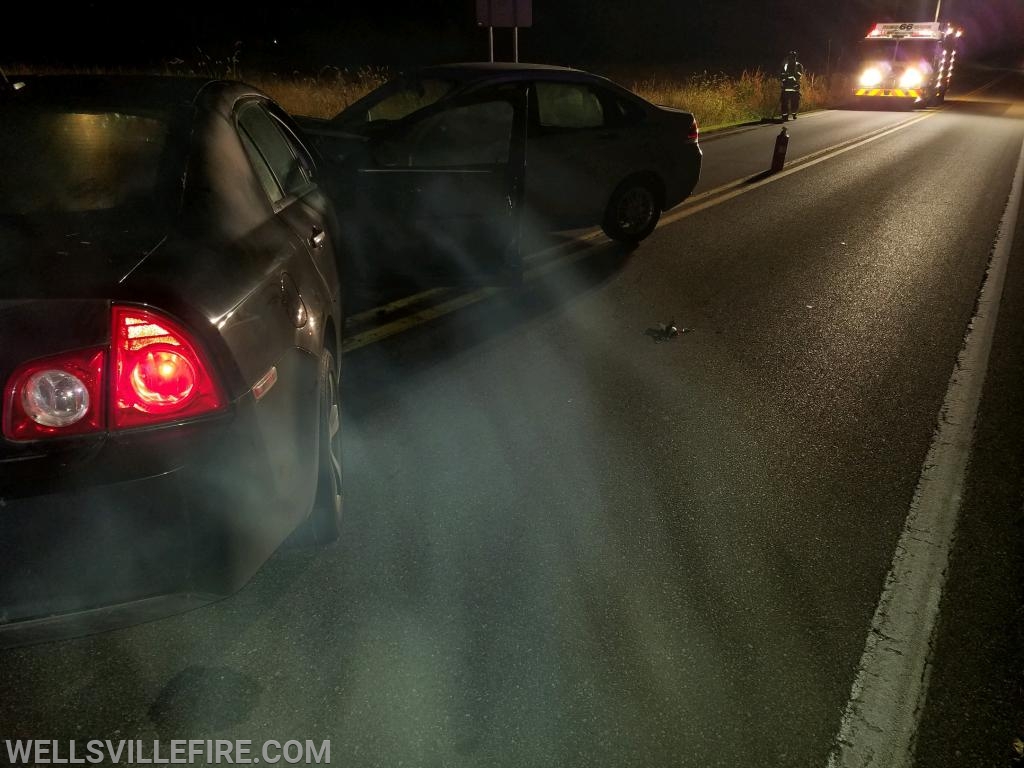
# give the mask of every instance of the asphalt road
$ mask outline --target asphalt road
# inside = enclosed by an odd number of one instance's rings
[[[825,766],[985,271],[1024,137],[1024,72],[920,120],[920,113],[827,112],[789,123],[793,159],[910,121],[918,121],[668,224],[630,254],[595,238],[584,257],[551,269],[518,293],[505,292],[348,354],[344,374],[347,523],[342,544],[324,553],[282,550],[238,596],[189,614],[89,638],[0,653],[1,738],[332,739],[334,764],[348,766]],[[1017,232],[935,652],[934,670],[918,748],[921,766],[1005,765],[1019,712],[1020,573],[1024,252],[1024,227]],[[778,127],[767,124],[707,140],[703,191],[755,175],[766,167]],[[660,344],[645,332],[670,320],[690,331]]]

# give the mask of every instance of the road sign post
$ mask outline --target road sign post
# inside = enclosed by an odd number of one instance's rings
[[[476,0],[476,20],[478,27],[488,27],[490,61],[494,62],[494,50],[493,31],[495,27],[502,28],[511,28],[513,32],[513,51],[514,61],[519,62],[519,45],[518,32],[520,28],[532,26],[532,0]]]

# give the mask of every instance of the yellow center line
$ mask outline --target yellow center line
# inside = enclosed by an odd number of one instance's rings
[[[922,119],[917,117],[904,120],[891,126],[886,126],[853,138],[807,154],[786,162],[786,167],[801,165],[820,156],[833,154],[843,147],[872,138],[898,127]],[[663,217],[658,226],[671,222],[670,218],[683,210],[694,206],[702,201],[734,189],[749,187],[751,183],[748,178],[740,178],[688,198],[673,212]]]
[[[347,353],[398,334],[509,290],[506,286],[487,286],[458,296],[448,301],[425,308],[417,312],[344,339],[342,347],[343,353]],[[550,260],[524,271],[523,282],[530,282],[559,268],[565,267],[590,256],[596,246],[591,246],[576,250],[560,258]]]
[[[663,217],[658,227],[669,225],[694,214],[752,191],[791,175],[890,135],[934,116],[938,112],[929,112],[864,138],[810,155],[811,159],[794,161],[793,166],[754,182],[738,181],[719,189],[729,190],[708,201],[694,206],[689,206]]]
[[[387,304],[371,308],[361,312],[347,316],[345,322],[346,326],[356,325],[370,320],[379,315],[392,313],[407,307],[424,301],[432,297],[441,295],[459,286],[445,286],[428,289],[424,291],[397,299]],[[572,251],[582,244],[594,239],[603,234],[600,228],[586,232],[568,243],[555,245],[527,255],[523,257],[524,266],[562,253],[566,251]]]
[[[449,287],[437,287],[397,299],[389,303],[368,309],[364,311],[346,316],[345,325],[356,325],[372,319],[379,315],[392,313],[411,305],[441,294],[447,291]]]

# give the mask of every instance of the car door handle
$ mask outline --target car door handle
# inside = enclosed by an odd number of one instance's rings
[[[315,248],[322,248],[326,239],[326,234],[322,228],[318,226],[314,226],[312,230],[312,234],[309,240],[310,245]]]

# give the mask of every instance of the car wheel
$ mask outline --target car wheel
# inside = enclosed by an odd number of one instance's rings
[[[307,525],[309,536],[314,544],[321,545],[336,541],[340,537],[343,505],[343,483],[341,443],[339,382],[333,354],[325,349],[322,359],[321,390],[319,428],[319,464],[316,494],[313,508]]]
[[[602,229],[609,238],[621,242],[638,243],[653,232],[660,217],[661,211],[660,197],[654,183],[648,178],[637,176],[626,180],[617,187],[610,198],[602,225]]]

